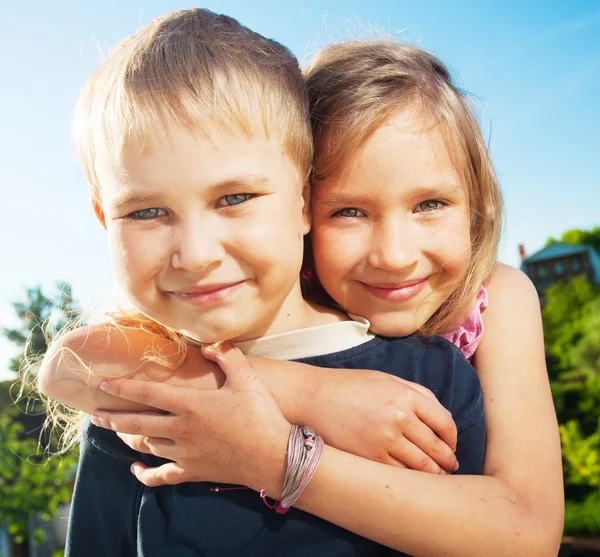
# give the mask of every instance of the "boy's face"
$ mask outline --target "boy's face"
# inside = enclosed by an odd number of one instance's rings
[[[466,189],[461,183],[452,163],[439,128],[424,129],[416,111],[403,111],[376,131],[358,154],[350,171],[343,179],[319,185],[313,194],[312,227],[311,235],[317,273],[321,282],[331,297],[348,311],[368,318],[375,333],[391,336],[405,336],[422,327],[451,293],[469,262],[471,250],[469,205]]]
[[[215,134],[210,141],[181,127],[172,127],[149,146],[134,142],[128,145],[120,165],[99,164],[98,172],[102,188],[102,204],[117,281],[136,307],[155,321],[201,341],[244,340],[293,329],[302,312],[299,278],[304,236],[310,227],[297,170],[288,159],[280,142],[259,137],[250,139],[236,134]]]

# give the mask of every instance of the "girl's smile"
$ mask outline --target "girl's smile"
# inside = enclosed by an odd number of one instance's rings
[[[388,336],[403,336],[413,333],[425,324],[458,285],[469,262],[471,251],[469,206],[466,187],[462,184],[450,157],[440,126],[424,125],[422,116],[417,110],[405,108],[375,132],[358,152],[350,167],[340,178],[320,183],[314,188],[312,208],[312,243],[317,274],[325,290],[348,312],[368,318],[375,332]]]

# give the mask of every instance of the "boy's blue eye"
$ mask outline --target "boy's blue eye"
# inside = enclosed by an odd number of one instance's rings
[[[431,212],[446,206],[446,204],[439,200],[426,200],[426,201],[419,203],[416,208],[418,210],[415,212]]]
[[[148,220],[160,217],[166,215],[166,210],[159,208],[147,208],[149,209],[144,209],[133,212],[126,216],[133,219],[142,220]]]
[[[364,216],[364,213],[360,210],[356,208],[352,207],[347,207],[349,208],[344,208],[337,211],[332,215],[338,217],[350,218],[354,218]]]
[[[238,194],[233,194],[224,196],[217,202],[217,207],[230,207],[240,205],[250,199],[254,195],[245,193]]]

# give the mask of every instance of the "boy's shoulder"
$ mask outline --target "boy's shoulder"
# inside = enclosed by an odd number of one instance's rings
[[[467,427],[474,417],[483,414],[483,399],[479,378],[475,370],[456,346],[440,336],[412,335],[404,338],[377,337],[361,345],[335,353],[300,359],[301,362],[325,368],[345,368],[378,370],[424,386],[431,390],[445,407],[452,412],[458,428]]]

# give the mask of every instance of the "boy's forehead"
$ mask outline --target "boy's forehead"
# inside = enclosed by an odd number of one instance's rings
[[[246,185],[254,187],[270,185],[273,189],[300,182],[300,174],[286,153],[283,144],[277,138],[258,135],[247,137],[241,133],[214,133],[209,136],[183,127],[166,129],[163,134],[156,134],[151,137],[138,137],[129,139],[118,153],[112,153],[107,149],[98,152],[96,159],[97,170],[104,195],[121,197],[124,189],[140,192],[141,190],[167,193],[176,182],[196,189],[221,185]]]

